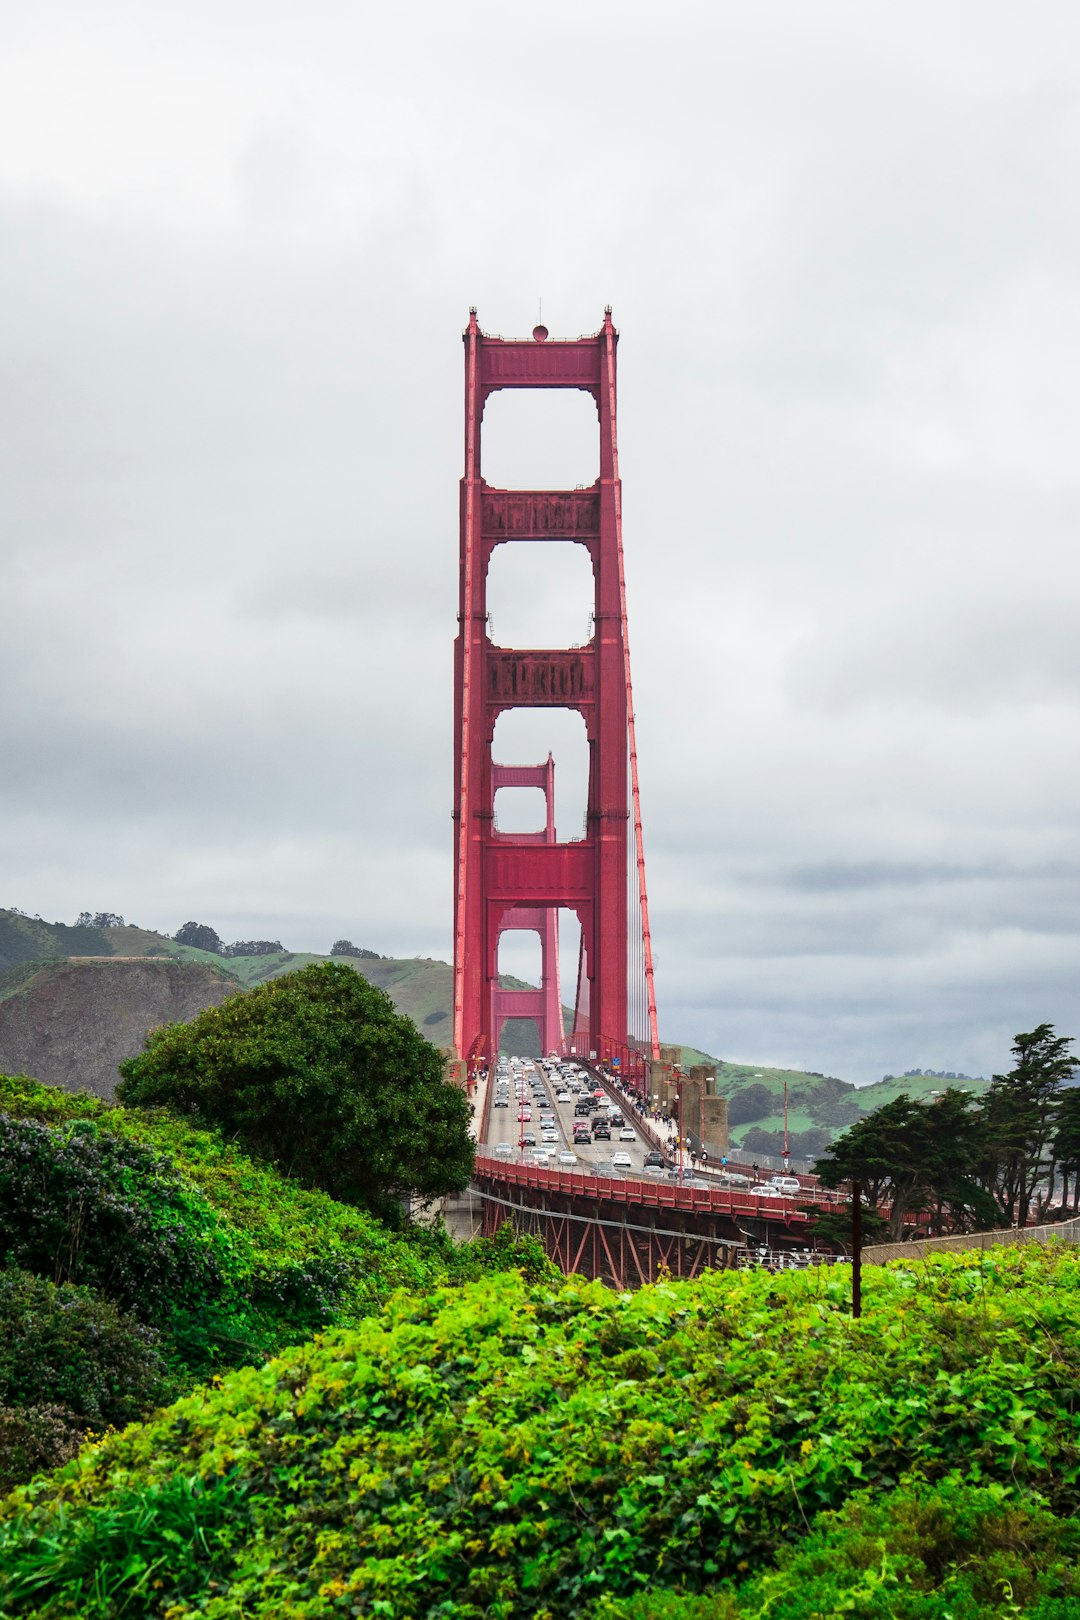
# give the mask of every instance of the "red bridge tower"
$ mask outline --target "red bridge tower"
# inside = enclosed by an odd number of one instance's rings
[[[632,953],[643,962],[645,1051],[658,1056],[629,672],[616,431],[616,334],[609,309],[598,334],[554,342],[540,326],[529,340],[507,341],[482,333],[473,309],[465,335],[465,472],[461,483],[459,632],[455,647],[456,843],[454,1038],[457,1053],[471,1062],[493,1055],[506,1016],[536,1016],[544,1052],[562,1045],[554,919],[560,906],[575,911],[582,928],[582,949],[574,1027],[600,1055],[628,1042],[628,895],[641,901],[641,937]],[[481,423],[487,397],[499,388],[583,389],[594,398],[599,416],[599,479],[589,489],[510,491],[489,488],[481,475]],[[588,549],[594,576],[594,632],[588,646],[570,649],[504,649],[489,640],[485,582],[492,553],[499,543],[573,541]],[[579,840],[556,841],[552,815],[551,766],[502,767],[490,757],[498,714],[520,706],[576,709],[585,719],[590,761],[585,835]],[[544,988],[538,992],[499,991],[497,974],[498,936],[508,928],[534,928],[542,934]],[[532,834],[502,834],[494,827],[494,795],[499,785],[544,785],[548,807],[546,831]],[[632,808],[635,863],[628,866]]]

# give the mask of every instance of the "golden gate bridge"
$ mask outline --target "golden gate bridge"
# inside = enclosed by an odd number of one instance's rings
[[[698,1122],[704,1135],[704,1081],[683,1078],[659,1043],[631,674],[616,413],[617,333],[609,306],[597,333],[556,341],[538,324],[528,339],[505,339],[482,331],[473,307],[465,333],[465,466],[460,488],[459,630],[455,645],[455,794],[454,1049],[471,1093],[495,1070],[504,1026],[510,1018],[534,1021],[544,1055],[577,1059],[633,1118],[635,1138],[660,1149],[649,1105],[678,1098],[680,1135],[684,1083],[696,1091]],[[492,1088],[484,1083],[474,1187],[482,1199],[485,1231],[509,1218],[521,1230],[536,1232],[564,1270],[586,1270],[622,1286],[654,1277],[660,1269],[691,1276],[704,1265],[729,1264],[751,1244],[805,1245],[809,1214],[792,1199],[706,1184],[663,1183],[505,1160],[486,1152]],[[487,484],[480,449],[485,405],[495,391],[524,389],[585,391],[596,403],[600,472],[591,487],[504,489]],[[523,648],[498,646],[490,637],[487,576],[497,546],[570,542],[587,550],[593,575],[592,634],[583,646]],[[514,709],[569,709],[584,719],[589,757],[586,815],[581,838],[559,839],[554,816],[555,760],[513,765],[493,758],[496,722]],[[499,940],[517,930],[540,936],[540,986],[508,989],[499,983]],[[544,795],[543,825],[527,833],[503,830],[495,817],[496,795],[504,788],[532,788]],[[565,1030],[560,978],[558,916],[563,909],[576,915],[580,933],[571,1029]],[[726,1145],[726,1104],[712,1097],[713,1113]]]

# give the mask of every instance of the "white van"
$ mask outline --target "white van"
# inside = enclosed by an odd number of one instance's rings
[[[785,1195],[798,1195],[803,1191],[798,1179],[794,1176],[777,1174],[772,1176],[770,1183]]]

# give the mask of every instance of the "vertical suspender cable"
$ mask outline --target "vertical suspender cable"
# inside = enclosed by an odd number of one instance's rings
[[[636,859],[641,912],[641,927],[644,952],[645,986],[648,1011],[648,1038],[652,1059],[659,1060],[659,1045],[652,949],[646,884],[635,726],[629,649],[625,576],[621,521],[621,487],[618,469],[615,400],[615,368],[614,331],[609,316],[605,322],[605,336],[613,466],[613,483],[616,519],[616,536],[626,690],[628,734]]]

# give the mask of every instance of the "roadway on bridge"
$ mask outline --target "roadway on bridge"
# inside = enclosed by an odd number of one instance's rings
[[[612,1127],[611,1139],[578,1144],[573,1139],[575,1107],[580,1097],[572,1093],[569,1101],[557,1102],[558,1077],[549,1078],[535,1062],[520,1059],[517,1066],[508,1066],[508,1107],[496,1107],[498,1075],[493,1073],[487,1082],[492,1091],[487,1136],[481,1151],[494,1156],[499,1143],[511,1148],[509,1158],[503,1153],[504,1162],[547,1163],[551,1168],[612,1176],[640,1176],[650,1146],[635,1128],[633,1141],[620,1139],[620,1127]],[[519,1148],[522,1133],[531,1133],[541,1147],[541,1111],[553,1113],[558,1140],[547,1160],[539,1160],[531,1148]],[[631,1163],[621,1168],[612,1164],[615,1153],[629,1154]],[[578,1082],[592,1091],[596,1082],[583,1073]],[[574,1162],[560,1161],[560,1152],[574,1154]],[[532,1115],[528,1120],[519,1119],[523,1105]],[[606,1095],[600,1103],[603,1110],[613,1106]],[[533,1097],[537,1086],[540,1090],[539,1099]],[[628,1119],[627,1129],[634,1128]]]

